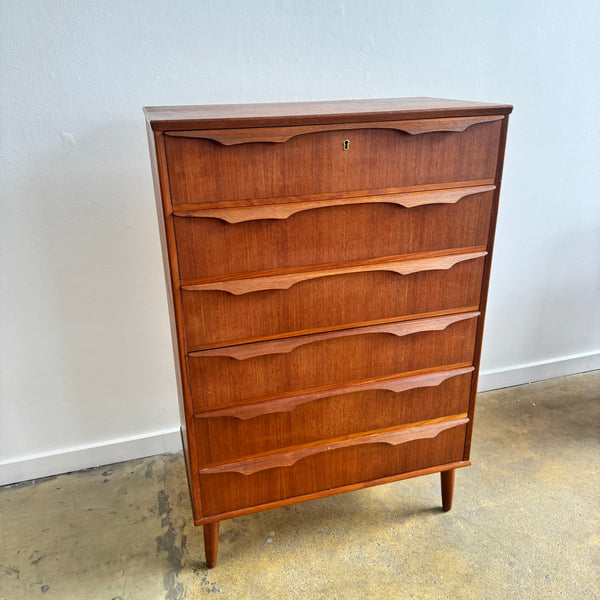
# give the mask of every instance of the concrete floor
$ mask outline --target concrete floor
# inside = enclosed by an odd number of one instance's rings
[[[201,529],[192,525],[183,460],[180,454],[150,457],[0,489],[0,596],[3,600],[36,599],[144,600],[213,597],[228,599],[455,599],[464,600],[599,599],[600,547],[598,458],[600,411],[600,371],[482,394],[479,398],[471,467],[458,471],[453,509],[447,514],[440,510],[439,475],[408,480],[222,522],[218,566],[210,571],[205,568]]]

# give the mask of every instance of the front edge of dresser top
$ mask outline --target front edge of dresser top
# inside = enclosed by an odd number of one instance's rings
[[[512,106],[427,98],[145,108],[175,359],[183,446],[195,524],[203,526],[208,567],[216,565],[219,520],[424,474],[441,472],[443,510],[452,506],[455,468],[470,465],[470,447],[485,310],[508,119]]]
[[[153,107],[145,107],[144,111],[152,131],[173,131],[178,130],[316,124],[365,122],[383,120],[400,120],[426,118],[457,117],[471,115],[511,114],[512,106],[508,105],[421,97],[410,98],[300,102],[210,105]]]

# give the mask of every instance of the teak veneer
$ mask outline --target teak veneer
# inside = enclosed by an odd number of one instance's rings
[[[215,106],[145,108],[167,287],[181,415],[181,430],[195,525],[203,525],[207,566],[216,565],[220,520],[284,505],[440,471],[443,510],[452,508],[455,469],[470,465],[470,449],[484,317],[508,119],[512,106],[426,98]]]

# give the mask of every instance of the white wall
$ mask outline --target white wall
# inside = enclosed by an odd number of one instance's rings
[[[24,479],[177,447],[178,418],[164,288],[142,105],[310,100],[420,95],[513,103],[483,363],[490,387],[600,366],[599,74],[598,70],[600,5],[596,0],[556,1],[327,1],[4,0],[0,5],[1,88],[1,329],[0,481]]]

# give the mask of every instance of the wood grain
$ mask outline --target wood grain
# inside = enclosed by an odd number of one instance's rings
[[[268,354],[240,361],[221,356],[196,356],[188,358],[189,380],[195,410],[210,410],[292,394],[311,392],[371,379],[378,379],[426,369],[442,368],[451,365],[471,365],[473,358],[473,343],[477,327],[477,317],[457,320],[440,330],[416,331],[404,336],[396,336],[385,333],[371,333],[362,335],[338,336],[324,335],[319,341],[300,346],[291,352],[283,354]]]
[[[200,486],[206,501],[204,506],[206,515],[231,512],[252,506],[286,501],[297,496],[317,494],[322,491],[362,483],[460,461],[466,427],[462,425],[441,431],[436,437],[416,439],[396,446],[383,443],[360,444],[336,449],[308,456],[289,467],[267,469],[246,475],[236,472],[214,473],[199,473]]]
[[[296,136],[281,144],[253,143],[224,146],[213,141],[199,138],[165,137],[170,176],[170,190],[174,206],[213,202],[231,203],[269,198],[318,194],[333,194],[359,190],[386,190],[393,188],[481,180],[493,178],[497,156],[497,144],[503,120],[476,124],[459,133],[436,132],[421,136],[401,135],[393,130],[371,128],[322,132]],[[350,140],[350,150],[343,151],[344,140]]]
[[[356,436],[352,436],[322,444],[309,445],[305,447],[252,458],[247,458],[242,461],[228,463],[204,468],[200,470],[200,474],[237,473],[248,475],[269,469],[289,467],[301,460],[313,455],[358,445],[383,443],[395,446],[416,440],[435,437],[444,430],[466,425],[468,419],[466,414],[441,418],[378,432],[371,432]]]
[[[249,294],[235,295],[219,291],[182,291],[185,316],[185,333],[189,352],[214,347],[341,329],[364,325],[402,320],[478,309],[484,257],[460,262],[448,270],[427,270],[404,276],[385,271],[362,272],[303,281],[287,290],[268,290]]]
[[[446,470],[467,467],[471,465],[471,461],[457,461],[449,463],[437,465],[379,477],[366,481],[341,485],[335,488],[321,490],[303,494],[251,505],[236,509],[224,510],[217,515],[209,514],[205,517],[194,521],[195,525],[199,526],[219,520],[228,519],[291,505],[307,501],[359,490],[366,488],[442,472]]]
[[[468,398],[472,375],[472,365],[449,365],[438,369],[427,369],[392,377],[382,381],[382,388],[392,389],[379,389],[377,380],[366,380],[346,386],[313,389],[303,397],[303,401],[288,411],[285,403],[288,398],[295,399],[290,393],[274,398],[252,403],[253,411],[245,414],[243,404],[239,415],[251,418],[238,418],[229,415],[215,416],[215,411],[195,413],[196,445],[200,467],[276,451],[282,448],[294,447],[325,440],[463,413],[468,410]]]
[[[287,219],[274,220],[260,219],[231,224],[214,218],[174,218],[178,250],[180,274],[184,283],[194,280],[283,269],[297,270],[317,266],[346,264],[385,257],[444,251],[486,245],[492,207],[492,191],[466,195],[457,203],[423,204],[409,208],[387,203],[352,203],[348,205],[323,206],[316,210],[301,211]]]

